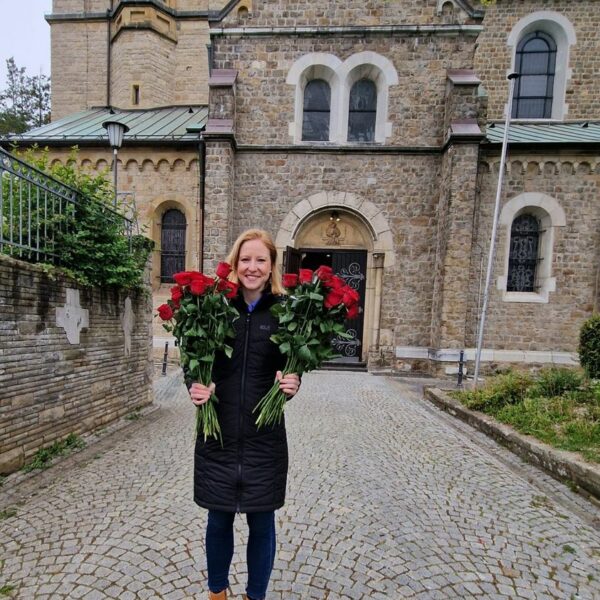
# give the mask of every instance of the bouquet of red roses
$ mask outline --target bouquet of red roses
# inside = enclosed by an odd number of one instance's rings
[[[349,335],[345,333],[343,324],[346,318],[355,318],[359,312],[358,303],[360,298],[358,292],[350,287],[327,266],[321,266],[315,271],[308,269],[300,269],[299,274],[283,274],[283,284],[289,291],[283,302],[275,304],[270,310],[278,318],[279,324],[278,332],[271,337],[272,341],[278,344],[280,351],[288,357],[283,374],[295,373],[299,375],[319,367],[325,361],[337,357],[331,346],[331,339],[335,336],[350,339]],[[278,424],[281,420],[287,399],[277,381],[270,390],[259,402],[255,409],[260,411],[256,421],[257,426]]]
[[[171,288],[171,299],[157,309],[160,318],[164,320],[163,327],[174,335],[177,340],[180,351],[180,359],[187,381],[199,382],[209,386],[215,353],[221,350],[230,358],[233,350],[227,343],[227,338],[233,338],[235,334],[232,325],[233,320],[239,316],[237,309],[230,304],[229,300],[237,295],[238,285],[226,279],[232,270],[228,263],[219,263],[214,279],[196,271],[177,272],[173,277],[177,285]],[[213,393],[208,402],[198,407],[196,433],[202,432],[205,440],[210,436],[222,441],[215,405],[218,400]]]

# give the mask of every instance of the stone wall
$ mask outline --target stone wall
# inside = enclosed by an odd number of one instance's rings
[[[389,88],[388,121],[392,123],[392,135],[385,140],[387,145],[410,145],[438,146],[442,143],[447,69],[471,68],[475,37],[463,35],[452,37],[431,35],[397,36],[366,34],[358,36],[341,37],[330,35],[318,38],[302,37],[239,37],[217,36],[212,39],[215,46],[215,69],[238,69],[236,88],[236,138],[239,144],[288,144],[293,142],[289,125],[295,121],[295,87],[286,83],[286,78],[293,64],[304,55],[316,52],[333,54],[342,61],[355,54],[369,51],[378,53],[391,61],[397,71],[399,83]]]
[[[56,120],[69,114],[94,107],[107,105],[108,31],[110,25],[111,37],[111,81],[110,104],[122,108],[144,108],[173,105],[195,105],[208,103],[208,57],[209,29],[206,17],[201,16],[182,19],[165,13],[154,6],[140,5],[136,12],[145,14],[140,23],[135,21],[134,6],[122,11],[116,21],[105,16],[110,4],[109,0],[98,0],[94,3],[79,1],[55,0],[51,19],[51,72],[53,85],[52,106],[52,119]],[[132,101],[133,84],[140,87],[140,104],[134,105]],[[206,2],[196,2],[192,10],[207,10]],[[61,18],[65,15],[72,15],[67,21]],[[165,34],[161,29],[168,26],[169,31]]]
[[[435,253],[437,190],[441,162],[439,154],[419,155],[347,154],[342,151],[333,154],[305,153],[267,153],[241,152],[236,155],[235,174],[235,198],[233,206],[235,217],[232,239],[245,229],[251,227],[265,227],[275,237],[287,213],[299,202],[321,191],[349,192],[374,204],[390,225],[396,250],[396,263],[384,270],[381,328],[391,331],[396,344],[404,346],[428,346],[430,339],[431,307]]]
[[[503,119],[504,109],[508,94],[508,84],[506,76],[511,67],[511,49],[507,45],[508,36],[520,19],[529,14],[540,11],[549,11],[558,13],[568,19],[573,26],[577,42],[571,46],[568,67],[572,73],[566,87],[567,119],[600,119],[600,78],[596,77],[600,70],[600,13],[596,0],[579,0],[575,1],[555,0],[538,0],[512,1],[500,0],[487,8],[483,23],[484,30],[479,37],[477,51],[475,57],[475,68],[489,95],[489,111],[488,115],[490,119]]]
[[[509,171],[505,179],[504,205],[513,198],[526,192],[542,193],[556,200],[565,214],[566,226],[553,228],[554,244],[551,271],[556,280],[556,290],[548,292],[548,302],[504,302],[501,291],[497,289],[497,279],[504,273],[508,234],[504,226],[499,227],[492,285],[487,320],[484,346],[502,350],[576,353],[579,329],[584,320],[590,316],[599,299],[598,283],[600,247],[600,211],[597,206],[600,193],[600,164],[596,157],[577,155],[539,155],[521,154],[513,148],[509,163]],[[480,283],[484,282],[498,172],[499,156],[487,156],[482,169],[477,231],[473,253],[471,276],[471,297],[469,315],[467,319],[467,346],[475,347],[477,306],[480,300],[478,292]]]
[[[42,268],[0,255],[0,410],[2,424],[0,428],[0,473],[7,473],[19,468],[40,448],[48,446],[72,433],[79,434],[96,429],[152,401],[150,349],[151,345],[149,300],[143,293],[124,294],[106,290],[82,288],[62,276],[52,280]],[[75,320],[62,316],[69,297],[70,310]],[[76,319],[88,324],[77,335]],[[74,308],[76,298],[81,309]],[[59,325],[66,321],[66,329]]]
[[[428,25],[432,23],[448,23],[448,18],[438,8],[438,0],[422,0],[418,2],[411,0],[377,1],[353,0],[331,0],[325,3],[308,2],[301,0],[292,1],[286,0],[252,0],[251,8],[244,24],[249,27],[339,26],[344,25],[367,26],[407,24],[405,25]],[[452,22],[464,23],[472,21],[467,13],[456,8],[452,13]],[[235,9],[223,24],[234,26],[238,25]]]
[[[56,120],[70,114],[95,106],[105,106],[107,102],[107,23],[99,21],[91,22],[58,22],[52,24],[51,33],[52,120]]]

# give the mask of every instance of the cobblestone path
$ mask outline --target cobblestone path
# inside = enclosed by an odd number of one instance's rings
[[[320,599],[485,598],[600,598],[600,541],[598,509],[488,440],[420,400],[414,385],[365,374],[320,372],[305,377],[301,392],[288,407],[291,466],[286,507],[278,512],[278,552],[268,600]],[[13,586],[12,598],[65,599],[206,598],[202,537],[206,515],[191,502],[193,409],[181,384],[167,386],[166,377],[156,383],[161,407],[126,429],[114,434],[22,484],[12,494],[8,480],[0,490],[0,560],[0,586]],[[246,522],[238,517],[232,583],[235,598],[241,598],[245,584],[244,547]]]

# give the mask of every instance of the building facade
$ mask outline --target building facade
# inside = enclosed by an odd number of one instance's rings
[[[211,270],[243,229],[259,225],[271,231],[288,268],[329,264],[362,294],[361,316],[347,325],[354,338],[336,343],[347,361],[368,362],[369,368],[449,374],[455,371],[461,349],[473,360],[492,224],[510,72],[518,70],[505,181],[483,355],[484,366],[575,364],[579,326],[599,305],[600,253],[600,102],[599,98],[600,20],[592,0],[500,0],[486,8],[464,0],[385,1],[343,0],[325,3],[276,0],[207,1],[193,0],[56,0],[49,21],[52,28],[53,123],[57,137],[69,114],[99,106],[130,123],[151,114],[149,129],[127,134],[120,158],[123,185],[118,191],[134,193],[140,217],[157,243],[154,276],[157,299],[164,295],[174,240],[183,245],[183,266]],[[192,111],[177,136],[164,129],[160,142],[148,132],[164,123],[156,109],[167,106]],[[96,130],[92,140],[80,133],[80,158],[95,169],[106,164],[107,151]],[[49,128],[24,135],[21,141],[50,143],[62,160]],[[75,134],[67,134],[62,144],[75,140]]]

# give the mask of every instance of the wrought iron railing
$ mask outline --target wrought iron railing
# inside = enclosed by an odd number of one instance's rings
[[[73,231],[76,226],[78,210],[85,204],[94,203],[99,213],[107,224],[119,225],[125,235],[132,236],[133,222],[112,208],[82,194],[77,190],[57,180],[0,148],[0,253],[32,262],[46,262],[60,265],[60,258],[57,252],[57,242],[60,237]]]

